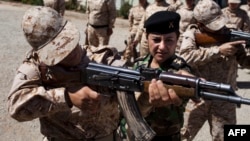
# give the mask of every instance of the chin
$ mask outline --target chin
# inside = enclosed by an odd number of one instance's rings
[[[164,62],[165,59],[161,58],[162,57],[157,57],[156,60],[159,64],[160,63]]]

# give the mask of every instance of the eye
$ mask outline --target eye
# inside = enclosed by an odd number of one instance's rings
[[[167,38],[164,40],[166,43],[170,43],[175,42],[175,39],[173,38]]]
[[[161,42],[161,38],[153,38],[153,41],[156,43],[160,43]]]

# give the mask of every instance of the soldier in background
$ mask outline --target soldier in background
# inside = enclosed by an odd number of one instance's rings
[[[196,22],[196,21],[194,17],[193,16],[193,10],[195,6],[195,0],[184,0],[183,4],[179,9],[178,8],[176,12],[180,14],[181,18],[180,23],[180,37],[179,37],[176,49],[176,52],[178,55],[182,39],[182,35],[185,31],[187,27],[191,24],[197,23]]]
[[[124,54],[123,58],[129,62],[130,62],[132,57],[135,56],[132,48],[130,47],[136,47],[133,44],[134,39],[140,22],[144,14],[146,9],[149,4],[147,0],[139,0],[139,4],[137,5],[132,7],[129,11],[128,22],[129,20],[129,35],[127,45]],[[135,58],[134,58],[132,59],[137,59]]]
[[[223,8],[222,11],[226,16],[228,19],[228,21],[226,25],[228,28],[232,28],[232,29],[250,33],[250,19],[246,11],[241,9],[240,6],[241,0],[228,0],[228,7]],[[249,49],[247,48],[245,48],[248,53],[249,51]]]
[[[155,0],[154,3],[150,4],[146,9],[146,11],[140,22],[136,35],[134,41],[134,45],[136,46],[140,41],[140,49],[139,47],[140,56],[142,56],[142,57],[148,54],[148,43],[146,37],[146,33],[144,27],[144,23],[147,19],[149,17],[156,12],[161,11],[176,11],[179,5],[180,6],[182,3],[179,1],[177,1],[176,4],[173,4],[171,5],[164,0]]]
[[[237,79],[238,64],[247,68],[250,68],[250,58],[245,51],[242,45],[246,41],[241,40],[223,43],[217,42],[209,44],[201,45],[197,44],[197,40],[207,40],[205,39],[198,39],[195,35],[200,33],[205,34],[210,34],[211,37],[221,34],[221,38],[224,38],[223,33],[227,31],[226,24],[227,19],[226,18],[218,4],[212,0],[199,0],[194,9],[194,17],[198,24],[193,24],[189,26],[183,34],[182,43],[180,49],[180,56],[184,58],[191,67],[197,77],[203,78],[208,81],[213,81],[219,83],[225,83],[231,85],[235,91],[237,87],[236,77]],[[224,124],[236,124],[236,104],[231,103],[219,100],[199,99],[201,100],[190,100],[187,104],[186,109],[184,115],[184,125],[182,129],[182,137],[187,140],[192,141],[207,120],[210,128],[209,130],[213,141],[224,141]]]
[[[240,6],[241,0],[228,0],[228,6],[222,9],[223,14],[227,17],[228,21],[227,20],[226,26],[229,28],[246,32],[250,32],[250,20],[245,10],[240,9]]]
[[[246,11],[248,15],[249,19],[250,17],[250,0],[247,0],[247,4],[241,5],[240,8]]]
[[[44,6],[50,7],[54,9],[60,14],[63,16],[64,16],[65,10],[65,0],[43,0]]]
[[[116,11],[115,0],[87,0],[87,3],[86,12],[88,16],[88,19],[87,28],[85,32],[87,36],[86,40],[87,44],[92,45],[98,47],[98,46],[107,45],[109,44],[110,37],[113,33],[113,30],[116,17]]]
[[[247,4],[241,5],[240,8],[246,11],[249,18],[250,20],[250,0],[247,0]],[[248,53],[249,55],[250,53],[250,48],[246,48],[246,50]],[[249,24],[248,26],[250,26]]]

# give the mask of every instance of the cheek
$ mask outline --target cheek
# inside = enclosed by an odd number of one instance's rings
[[[157,46],[157,45],[153,43],[154,44],[150,44],[149,42],[149,51],[152,55],[153,52],[153,55],[155,51],[156,52],[158,47]]]
[[[177,45],[177,41],[174,41],[166,43],[168,48],[168,50],[175,50],[175,49]]]
[[[149,50],[150,51],[158,50],[157,49],[157,44],[155,42],[151,41],[148,42]]]

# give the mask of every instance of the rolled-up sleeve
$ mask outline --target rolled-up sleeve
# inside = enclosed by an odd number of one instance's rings
[[[23,64],[18,68],[16,76],[14,77],[13,84],[10,91],[8,98],[8,111],[11,116],[15,119],[19,121],[27,121],[40,117],[47,116],[50,114],[60,111],[62,111],[69,108],[65,100],[64,93],[65,89],[63,88],[58,88],[48,89],[44,87],[41,79],[39,70],[37,66],[33,64],[27,62]]]
[[[190,66],[193,67],[192,65],[194,64],[199,66],[215,60],[222,56],[221,55],[219,52],[219,50],[218,46],[203,47],[199,47],[196,45],[195,30],[185,30],[187,31],[182,34],[183,38],[180,49],[180,53],[181,57],[183,57]]]

